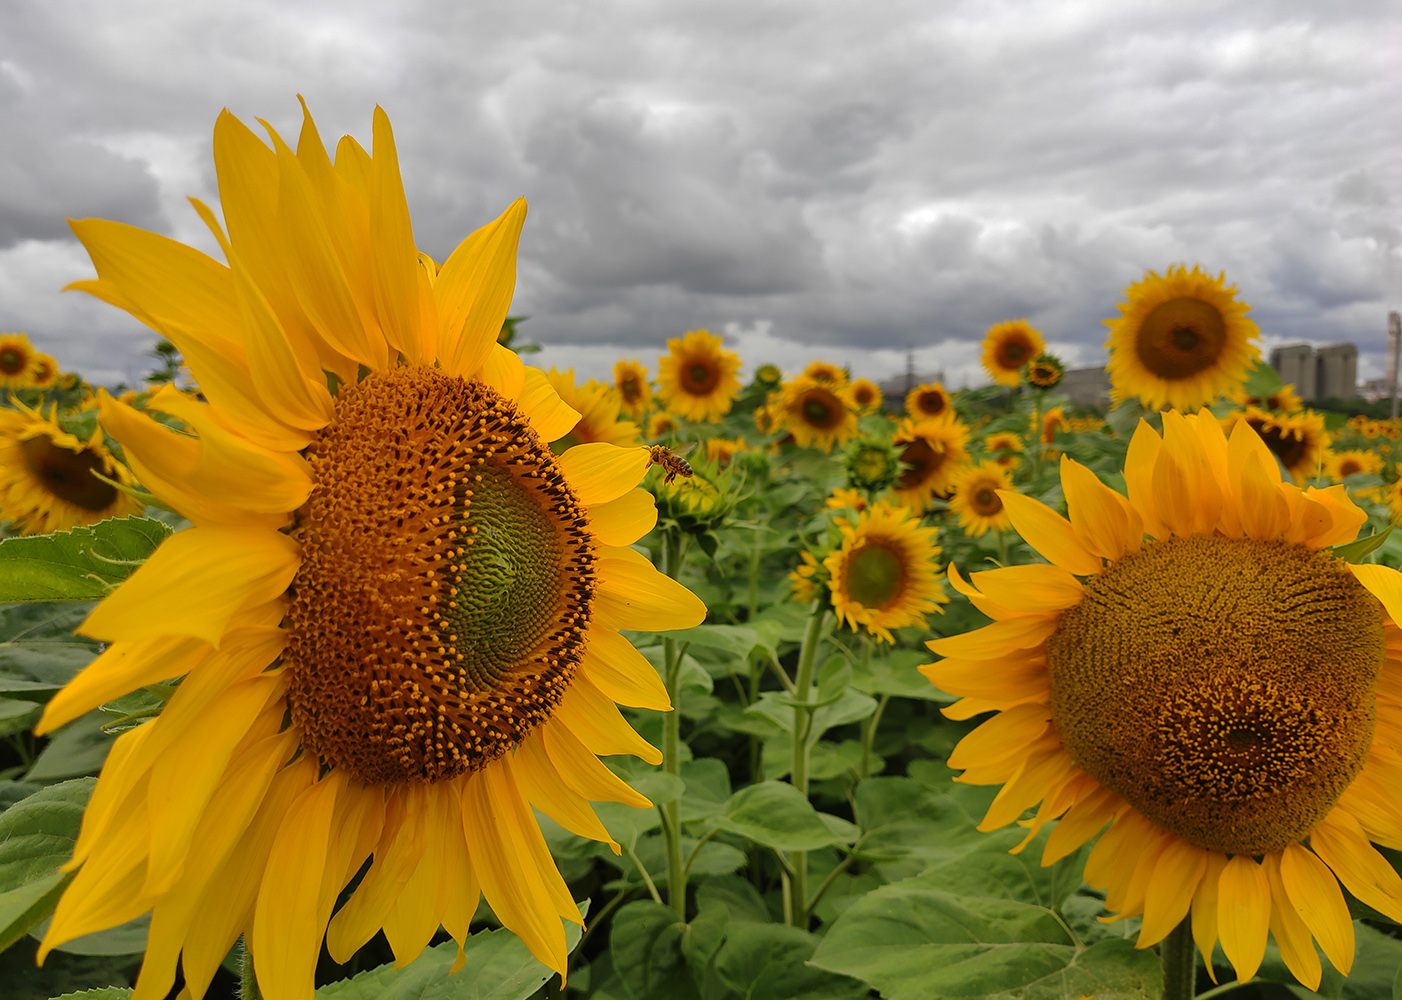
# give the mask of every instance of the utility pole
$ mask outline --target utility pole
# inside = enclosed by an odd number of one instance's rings
[[[915,363],[913,346],[908,345],[907,356],[906,383],[906,391],[907,395],[912,391],[915,386]]]
[[[1402,347],[1402,317],[1396,310],[1388,313],[1389,342],[1388,347],[1388,377],[1392,419],[1397,419],[1399,411],[1398,385],[1399,351]]]

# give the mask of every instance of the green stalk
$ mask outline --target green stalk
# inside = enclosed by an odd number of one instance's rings
[[[663,767],[665,772],[680,777],[680,751],[679,680],[682,652],[678,643],[670,637],[664,639],[664,681],[673,709],[662,717]],[[682,857],[680,809],[679,798],[659,806],[662,813],[662,831],[665,843],[668,902],[680,920],[685,920],[686,898],[686,879]],[[674,580],[678,577],[685,554],[686,538],[673,528],[663,534],[663,572]]]
[[[258,986],[251,954],[246,943],[241,938],[240,943],[240,1000],[262,1000],[262,995]]]
[[[827,612],[826,604],[820,599],[814,603],[803,639],[795,685],[794,699],[801,704],[794,708],[793,745],[790,782],[806,797],[808,793],[809,741],[808,737],[812,721],[812,710],[806,706],[812,699],[817,653]],[[793,871],[789,887],[791,899],[791,924],[807,931],[808,921],[807,864],[806,851],[794,851],[791,856]]]
[[[1186,916],[1172,932],[1159,944],[1163,974],[1163,1000],[1193,1000],[1195,994],[1196,962],[1195,946],[1191,932],[1191,918]]]
[[[859,776],[859,780],[863,780],[871,775],[871,757],[875,737],[882,715],[890,700],[891,695],[883,694],[880,699],[875,710],[864,725],[862,733],[862,753]]]
[[[748,607],[749,611],[748,620],[750,624],[754,622],[758,611],[759,575],[761,551],[761,538],[764,528],[755,528],[749,568],[748,583]]]

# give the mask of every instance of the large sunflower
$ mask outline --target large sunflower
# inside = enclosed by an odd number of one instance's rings
[[[983,344],[982,364],[996,383],[1008,386],[1017,386],[1021,380],[1021,372],[1024,366],[1044,352],[1045,345],[1040,333],[1024,320],[997,323],[987,331]]]
[[[647,369],[639,361],[619,360],[614,365],[614,385],[621,399],[622,410],[635,420],[642,418],[650,410],[652,399],[652,389],[648,377]]]
[[[968,535],[976,537],[984,535],[990,529],[1004,530],[1009,527],[1009,519],[999,492],[1013,489],[1011,479],[1006,467],[996,461],[986,461],[976,465],[963,466],[954,478],[950,509],[958,515],[960,525]]]
[[[783,385],[773,408],[798,445],[804,447],[812,446],[829,453],[835,445],[841,445],[856,436],[858,423],[849,385],[844,382],[820,382],[808,376],[800,376]]]
[[[729,411],[741,388],[736,374],[741,364],[738,354],[723,349],[722,340],[705,330],[694,330],[681,337],[667,340],[670,353],[659,358],[659,396],[667,408],[677,415],[689,420],[717,422]]]
[[[904,420],[891,441],[900,453],[900,460],[906,467],[894,484],[894,493],[897,501],[920,511],[933,496],[947,494],[951,488],[954,472],[970,458],[967,448],[969,428],[951,414],[946,419]]]
[[[632,421],[620,419],[621,395],[609,387],[593,380],[576,387],[573,368],[562,372],[552,368],[546,374],[546,378],[565,404],[579,413],[579,420],[564,437],[553,443],[553,450],[559,453],[579,444],[601,442],[622,446],[630,446],[639,444],[639,426]]]
[[[1110,824],[1090,854],[1084,873],[1119,917],[1142,915],[1139,947],[1159,941],[1191,914],[1191,931],[1208,962],[1218,939],[1242,982],[1256,973],[1271,932],[1291,973],[1312,989],[1321,979],[1312,936],[1335,966],[1346,973],[1353,956],[1353,927],[1338,881],[1364,903],[1402,920],[1402,879],[1368,841],[1402,848],[1402,762],[1395,741],[1402,717],[1402,574],[1378,565],[1349,565],[1328,550],[1353,539],[1366,517],[1338,487],[1304,490],[1281,480],[1273,456],[1246,422],[1227,437],[1205,409],[1195,417],[1165,412],[1163,439],[1142,421],[1131,442],[1125,466],[1128,500],[1069,458],[1060,467],[1070,520],[1013,491],[1001,494],[1015,529],[1051,563],[973,573],[971,586],[951,570],[950,581],[995,622],[973,632],[928,643],[944,660],[922,669],[934,684],[964,698],[946,711],[954,719],[999,712],[962,741],[948,760],[970,784],[1004,784],[979,828],[1000,828],[1040,802],[1028,835],[1060,816],[1045,846],[1043,865],[1065,857]]]
[[[21,333],[2,333],[0,337],[0,388],[16,389],[29,387],[32,383],[32,368],[36,352],[27,337]]]
[[[1236,300],[1236,286],[1226,287],[1224,275],[1213,278],[1195,265],[1191,271],[1180,265],[1169,267],[1164,278],[1152,271],[1125,290],[1128,301],[1119,305],[1120,319],[1104,321],[1111,329],[1105,346],[1111,351],[1107,367],[1116,398],[1138,397],[1145,408],[1156,410],[1171,407],[1184,410],[1203,405],[1241,385],[1260,350],[1251,342],[1260,334],[1255,324],[1245,316],[1250,307]]]
[[[611,842],[588,800],[648,804],[599,762],[596,753],[661,757],[626,724],[614,703],[668,709],[657,673],[617,631],[666,629],[701,622],[703,605],[629,546],[655,523],[653,498],[634,487],[650,463],[647,449],[587,443],[556,457],[548,447],[578,420],[542,375],[496,342],[512,295],[523,201],[465,240],[440,268],[416,250],[388,118],[375,109],[373,156],[347,136],[330,160],[308,114],[295,152],[270,130],[272,149],[226,111],[215,124],[214,153],[225,226],[199,204],[229,266],[167,238],[108,221],[73,222],[100,276],[76,286],[124,307],[176,344],[209,402],[158,394],[148,406],[179,418],[195,436],[181,435],[104,395],[102,414],[149,490],[192,520],[95,609],[80,630],[112,644],[46,707],[45,732],[139,685],[184,676],[163,714],[117,739],[88,806],[71,866],[77,868],[40,949],[152,912],[137,997],[165,997],[180,965],[188,993],[197,998],[240,933],[250,949],[263,997],[309,999],[321,940],[343,962],[382,927],[400,965],[417,957],[441,924],[461,944],[481,895],[542,962],[563,973],[567,951],[560,919],[580,919],[532,815],[533,805],[578,835]],[[374,857],[353,895],[331,920],[338,893]]]
[[[952,412],[950,395],[939,382],[916,386],[907,393],[905,400],[905,408],[908,415],[913,419],[917,420],[942,417]]]
[[[839,621],[855,631],[861,628],[881,640],[893,643],[892,628],[924,624],[926,614],[939,610],[938,604],[948,602],[936,570],[941,550],[936,542],[937,528],[920,526],[919,518],[902,507],[878,503],[858,512],[854,523],[845,518],[835,520],[844,541],[824,561],[834,612]]]
[[[24,534],[43,534],[89,524],[111,517],[121,517],[140,513],[143,505],[111,483],[98,478],[94,473],[127,487],[134,484],[131,474],[104,446],[101,428],[96,428],[86,441],[63,429],[53,415],[45,419],[39,410],[0,410],[0,523],[11,523]]]

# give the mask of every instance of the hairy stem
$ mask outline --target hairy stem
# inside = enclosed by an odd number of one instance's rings
[[[1186,916],[1172,932],[1160,943],[1160,952],[1163,974],[1163,1000],[1193,1000],[1195,994],[1196,966],[1195,946],[1191,932],[1191,918]]]
[[[810,750],[809,736],[814,711],[806,705],[812,701],[817,655],[827,611],[825,603],[820,599],[814,603],[803,639],[795,684],[794,699],[801,704],[795,707],[794,712],[791,782],[806,798],[808,792],[808,773]],[[790,859],[794,871],[790,880],[791,908],[791,925],[807,930],[808,925],[807,859],[805,851],[794,851]]]

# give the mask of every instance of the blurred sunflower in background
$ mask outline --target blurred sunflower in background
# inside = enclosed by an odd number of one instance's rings
[[[848,380],[848,374],[845,369],[822,360],[812,360],[804,369],[802,376],[822,384],[841,385],[846,384]]]
[[[651,414],[646,421],[646,436],[648,440],[654,441],[675,436],[679,429],[676,418],[669,413],[664,411]]]
[[[982,537],[989,529],[1006,530],[1010,523],[999,492],[1013,489],[1009,471],[996,461],[986,461],[978,464],[965,466],[955,476],[952,483],[953,495],[950,501],[950,509],[958,515],[960,525],[969,536]]]
[[[1115,398],[1137,397],[1146,409],[1158,410],[1170,407],[1185,411],[1204,405],[1241,384],[1260,352],[1253,340],[1260,335],[1255,323],[1245,317],[1250,307],[1236,299],[1236,288],[1226,286],[1224,274],[1213,279],[1196,265],[1191,271],[1176,264],[1162,277],[1152,271],[1126,289],[1127,302],[1119,304],[1120,318],[1104,322],[1111,329],[1105,346],[1111,351],[1107,367]]]
[[[1402,879],[1369,842],[1402,846],[1402,762],[1394,743],[1402,715],[1402,574],[1379,565],[1349,565],[1329,548],[1353,540],[1366,518],[1340,487],[1303,490],[1281,479],[1274,457],[1248,423],[1237,423],[1229,440],[1206,409],[1194,417],[1165,412],[1163,438],[1142,421],[1132,439],[1124,467],[1128,499],[1070,458],[1060,464],[1069,520],[1017,492],[1001,493],[1015,530],[1048,561],[949,578],[993,623],[976,631],[927,643],[943,660],[920,669],[935,685],[963,699],[944,711],[953,719],[998,712],[962,741],[948,759],[969,784],[1003,784],[979,829],[999,829],[1040,803],[1022,846],[1054,818],[1041,863],[1063,859],[1110,824],[1089,855],[1084,879],[1106,891],[1106,907],[1120,918],[1142,916],[1137,946],[1154,945],[1191,915],[1191,933],[1208,964],[1218,940],[1242,983],[1254,976],[1272,935],[1290,972],[1312,990],[1322,978],[1314,943],[1345,974],[1354,955],[1353,923],[1338,883],[1392,920],[1402,920]]]
[[[728,438],[710,437],[705,440],[705,449],[706,461],[716,469],[723,469],[729,466],[734,456],[738,453],[748,449],[747,443],[741,438]]]
[[[32,368],[36,353],[27,336],[21,333],[2,333],[0,337],[0,388],[15,389],[31,387],[33,375]]]
[[[918,511],[922,510],[933,496],[947,494],[952,484],[955,471],[970,458],[967,448],[969,428],[951,415],[943,419],[929,419],[916,422],[907,418],[898,428],[892,440],[893,446],[898,449],[901,463],[905,466],[894,485],[894,494],[898,502]]]
[[[1064,376],[1064,366],[1055,356],[1048,354],[1042,354],[1028,363],[1026,371],[1026,376],[1028,384],[1037,389],[1048,390],[1054,388],[1061,383]]]
[[[834,613],[840,623],[855,631],[863,630],[880,640],[893,644],[892,628],[923,625],[926,616],[948,600],[937,572],[940,547],[936,544],[937,528],[920,526],[919,517],[899,505],[875,504],[858,513],[855,522],[845,518],[837,522],[843,543],[824,560]]]
[[[1231,432],[1237,422],[1247,423],[1254,430],[1298,485],[1319,474],[1331,440],[1325,429],[1324,415],[1311,411],[1289,414],[1278,412],[1270,413],[1254,407],[1248,407],[1243,411],[1235,411],[1224,418],[1225,431]]]
[[[1294,384],[1286,384],[1267,397],[1259,398],[1248,395],[1244,389],[1237,388],[1227,395],[1230,400],[1243,408],[1253,406],[1270,411],[1278,411],[1289,414],[1297,412],[1303,408],[1303,402],[1295,391]],[[1361,418],[1366,422],[1368,418]]]
[[[951,397],[940,383],[930,383],[916,386],[908,392],[904,403],[907,414],[914,420],[940,417],[952,412]]]
[[[866,415],[878,411],[882,406],[884,398],[880,388],[871,380],[864,378],[859,378],[852,381],[850,388],[852,402],[859,415]]]
[[[652,390],[648,377],[647,369],[638,361],[630,360],[619,360],[614,367],[614,385],[620,399],[623,412],[635,420],[642,418],[650,410],[652,399]]]
[[[1054,407],[1041,414],[1040,423],[1040,432],[1038,438],[1043,445],[1050,445],[1054,443],[1056,435],[1070,430],[1070,426],[1065,416],[1063,407]]]
[[[1023,319],[996,324],[988,330],[983,341],[982,365],[996,383],[1011,387],[1020,384],[1024,365],[1044,352],[1045,344],[1041,335]]]
[[[1384,468],[1384,462],[1376,452],[1354,449],[1336,452],[1327,452],[1323,459],[1323,469],[1325,476],[1336,481],[1340,481],[1352,475],[1367,474],[1381,474]]]
[[[609,387],[593,380],[576,387],[573,368],[562,372],[552,368],[546,374],[547,380],[564,403],[579,413],[579,420],[563,437],[552,443],[552,450],[558,454],[578,444],[604,442],[625,447],[639,444],[639,429],[637,423],[619,418],[622,402],[621,395]]]
[[[441,266],[416,249],[388,117],[376,108],[371,153],[347,136],[330,159],[308,113],[295,151],[270,129],[271,147],[226,111],[215,124],[214,157],[224,221],[196,202],[229,264],[161,236],[101,219],[72,222],[99,275],[74,286],[127,309],[177,345],[208,403],[164,388],[147,408],[181,420],[184,434],[102,394],[102,418],[148,489],[190,520],[93,611],[80,630],[111,645],[45,707],[43,733],[139,686],[184,676],[161,715],[118,736],[91,797],[70,868],[77,868],[42,941],[40,959],[58,943],[152,913],[136,996],[165,997],[182,969],[186,994],[198,998],[240,934],[267,1000],[311,998],[321,940],[340,963],[383,928],[399,966],[412,962],[442,925],[461,946],[481,896],[542,962],[563,975],[567,953],[561,920],[581,919],[537,826],[533,806],[576,834],[612,844],[589,800],[649,805],[598,760],[600,753],[662,758],[627,725],[614,703],[668,709],[658,674],[619,632],[697,625],[705,607],[628,546],[656,523],[652,496],[634,487],[650,464],[649,450],[593,442],[554,456],[549,447],[579,420],[542,375],[496,341],[512,296],[523,200],[462,242]],[[373,857],[357,888],[332,919],[337,896]]]
[[[47,389],[57,386],[60,370],[56,359],[49,355],[41,352],[35,352],[31,366],[30,388],[41,389]]]
[[[0,410],[0,523],[9,523],[25,535],[44,534],[94,523],[110,517],[123,517],[141,513],[144,505],[114,485],[99,478],[94,472],[126,488],[135,485],[131,472],[105,446],[101,429],[95,426],[86,441],[65,430],[53,414],[46,418],[39,411],[22,408]]]
[[[664,405],[676,415],[692,421],[718,422],[731,408],[740,391],[740,385],[736,375],[741,363],[737,354],[723,349],[723,341],[705,330],[694,330],[681,337],[667,340],[670,353],[659,358],[658,395]]]
[[[800,447],[814,447],[829,453],[834,446],[843,444],[856,435],[858,425],[850,388],[845,382],[819,381],[805,375],[784,384],[773,406],[779,420]]]
[[[1023,440],[1019,435],[1008,432],[1000,432],[989,435],[984,442],[984,450],[993,457],[994,461],[1003,468],[1014,468],[1020,463],[1023,446]]]
[[[781,369],[773,364],[766,363],[757,367],[754,373],[754,383],[760,386],[771,388],[775,388],[779,386],[783,378]]]

